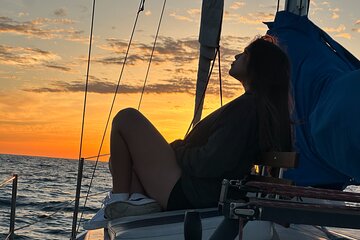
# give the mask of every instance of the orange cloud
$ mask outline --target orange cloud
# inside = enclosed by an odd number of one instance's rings
[[[344,32],[346,29],[346,27],[342,24],[340,25],[336,28],[326,27],[323,28],[323,30],[330,33],[335,33],[333,32],[339,33]]]
[[[46,18],[38,18],[31,21],[22,21],[24,22],[14,20],[8,17],[0,17],[0,33],[12,33],[20,35],[23,35],[34,38],[47,39],[62,39],[70,41],[75,41],[80,42],[87,43],[87,37],[83,36],[84,32],[85,31],[77,30],[71,27],[63,28],[59,28],[58,25],[62,25],[66,26],[75,24],[74,20],[63,18],[54,19]]]
[[[227,11],[225,11],[224,17],[224,21],[240,24],[246,24],[253,25],[262,24],[262,22],[270,21],[274,20],[274,16],[276,16],[272,13],[259,12],[251,13],[250,13],[246,15],[237,14],[235,13],[231,13]]]
[[[347,33],[342,33],[335,35],[336,37],[348,39],[352,39],[352,38],[351,34]]]
[[[179,15],[175,12],[173,12],[168,15],[176,19],[176,20],[183,21],[192,22],[195,20],[187,16],[181,15]]]
[[[330,7],[329,11],[330,10],[332,14],[331,18],[333,19],[337,19],[341,16],[338,14],[340,11],[340,9],[339,8],[331,9]]]
[[[189,15],[195,16],[199,16],[201,14],[201,10],[197,8],[193,9],[188,9],[187,12]]]
[[[230,5],[230,9],[234,9],[235,10],[243,7],[247,4],[246,3],[242,1],[237,1],[239,2],[234,2]]]
[[[188,22],[197,22],[199,21],[201,12],[200,9],[196,9],[192,8],[187,10],[185,11],[187,12],[183,13],[173,12],[169,14],[169,16],[175,18],[176,20]]]
[[[352,31],[360,33],[360,20],[358,20],[355,22],[355,26],[352,30]]]
[[[340,24],[337,28],[325,27],[324,26],[323,30],[329,33],[338,33],[334,36],[341,38],[351,39],[352,38],[351,34],[345,32],[346,28],[342,23],[341,26]]]
[[[3,45],[0,45],[0,64],[7,65],[11,65],[23,67],[38,66],[49,68],[61,71],[69,72],[73,70],[68,66],[61,65],[55,61],[62,60],[60,56],[54,53],[36,48],[22,47],[15,47]]]
[[[39,65],[48,63],[52,61],[59,60],[60,56],[51,52],[42,50],[37,48],[33,48],[13,47],[4,45],[0,45],[0,63],[7,65],[20,65],[24,66],[35,65]]]

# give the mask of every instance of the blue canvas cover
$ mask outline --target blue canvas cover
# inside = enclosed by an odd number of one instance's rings
[[[299,152],[299,167],[294,170],[288,170],[284,177],[292,179],[299,185],[310,186],[325,185],[344,186],[349,184],[360,183],[360,72],[360,61],[313,23],[305,16],[300,16],[284,11],[277,13],[275,21],[267,24],[269,29],[267,33],[278,38],[280,46],[288,53],[291,62],[292,72],[292,90],[294,101],[294,110],[292,118],[294,122],[294,142],[295,150]]]

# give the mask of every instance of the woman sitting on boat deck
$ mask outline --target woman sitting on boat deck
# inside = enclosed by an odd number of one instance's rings
[[[106,227],[107,220],[124,216],[144,214],[157,211],[213,207],[217,206],[223,178],[234,179],[240,179],[249,174],[252,168],[254,159],[263,151],[289,151],[291,147],[289,108],[289,97],[290,71],[288,56],[274,43],[274,39],[269,36],[264,36],[256,39],[245,48],[244,52],[235,56],[235,61],[231,64],[230,75],[242,83],[245,93],[212,113],[198,123],[184,140],[177,140],[169,144],[151,123],[138,111],[130,108],[122,110],[113,118],[110,147],[111,156],[109,161],[113,184],[112,190],[105,199],[103,208],[83,227],[87,229]]]

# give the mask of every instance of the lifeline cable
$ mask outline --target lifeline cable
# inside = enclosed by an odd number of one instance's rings
[[[119,76],[117,85],[115,90],[114,95],[111,106],[109,112],[102,138],[98,153],[98,156],[100,156],[107,130],[110,120],[111,115],[114,105],[119,87],[128,56],[128,55],[132,41],[135,31],[140,12],[142,12],[144,9],[145,0],[140,0],[140,5],[137,12],[135,20],[130,38],[125,56],[120,74]],[[95,173],[99,159],[99,157],[97,157],[93,171],[90,183],[87,191],[87,195],[85,199],[84,206],[85,208],[87,201],[88,197],[92,184]],[[79,223],[77,228],[77,232],[79,230],[80,224],[84,211],[84,209],[81,213]]]
[[[13,181],[15,177],[16,176],[14,176],[10,177],[9,179],[7,179],[0,183],[0,188],[4,186],[9,182]]]
[[[166,5],[166,0],[164,0],[161,14],[160,15],[159,23],[158,24],[157,31],[155,36],[154,43],[152,49],[152,50],[149,61],[145,78],[143,87],[138,106],[138,110],[140,110],[140,107],[142,100],[145,89],[146,84],[150,68],[152,61],[153,56],[156,45],[159,32],[163,16],[165,7]]]
[[[86,157],[84,158],[85,160],[92,159],[105,156],[109,156],[110,155],[108,152],[107,154],[103,154],[99,155]]]

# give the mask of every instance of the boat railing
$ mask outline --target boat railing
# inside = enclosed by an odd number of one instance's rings
[[[17,189],[18,176],[17,174],[13,174],[13,176],[7,179],[0,183],[0,188],[12,182],[12,193],[11,204],[10,223],[9,232],[6,238],[4,239],[9,240],[7,239],[12,240],[14,239],[15,223],[15,213],[16,207]]]

